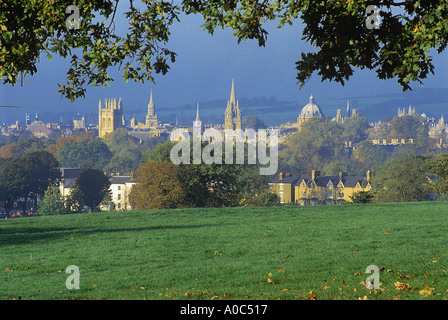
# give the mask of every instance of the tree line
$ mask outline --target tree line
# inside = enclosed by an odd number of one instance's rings
[[[279,148],[279,166],[281,171],[289,171],[296,175],[308,174],[315,169],[327,175],[336,175],[340,172],[346,172],[350,175],[364,176],[367,170],[377,170],[387,162],[399,158],[405,158],[411,155],[434,156],[443,151],[436,147],[436,139],[431,139],[428,135],[428,122],[419,115],[406,115],[383,121],[374,128],[369,124],[364,116],[358,114],[349,118],[344,119],[344,123],[338,123],[328,118],[313,118],[303,123],[297,133],[285,139],[284,143]],[[393,147],[386,147],[371,143],[375,139],[407,139],[413,139],[414,144],[405,144]]]
[[[238,164],[227,165],[223,164],[191,164],[183,164],[175,165],[170,160],[171,149],[175,143],[168,141],[158,145],[152,150],[145,154],[144,163],[135,173],[135,184],[132,188],[129,197],[130,204],[133,208],[144,209],[168,208],[205,207],[243,206],[266,206],[279,204],[279,197],[269,190],[269,177],[260,175],[258,165]],[[224,164],[225,150],[223,146],[222,156]],[[208,144],[204,142],[202,148]],[[191,157],[193,152],[191,143]],[[236,156],[235,150],[232,155]]]
[[[57,214],[79,212],[85,207],[91,208],[93,210],[98,210],[101,203],[105,201],[110,201],[110,181],[102,171],[97,169],[86,169],[82,171],[71,188],[71,192],[67,198],[63,199],[60,192],[59,187],[62,178],[59,163],[51,153],[47,151],[33,151],[21,157],[13,157],[0,160],[0,208],[4,207],[7,217],[9,217],[13,209],[19,210],[24,214],[29,209],[27,204],[32,203],[32,210],[39,214]]]

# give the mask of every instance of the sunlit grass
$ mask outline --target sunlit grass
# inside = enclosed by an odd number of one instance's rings
[[[0,299],[264,299],[448,299],[448,282],[446,274],[448,267],[448,203],[420,203],[324,206],[306,207],[195,209],[80,214],[10,219],[0,221]],[[369,264],[380,267],[380,289],[366,289],[364,282],[369,275],[364,272]],[[71,264],[80,268],[80,289],[68,290],[64,284],[69,275],[64,271]]]

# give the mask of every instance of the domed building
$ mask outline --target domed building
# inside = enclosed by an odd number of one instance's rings
[[[312,94],[309,99],[309,103],[303,107],[301,111],[297,120],[299,126],[304,122],[314,117],[323,117],[323,113],[319,106],[314,102],[314,99]]]

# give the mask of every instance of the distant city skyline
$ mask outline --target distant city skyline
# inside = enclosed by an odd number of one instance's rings
[[[300,90],[296,78],[295,62],[299,59],[301,53],[316,50],[301,40],[302,25],[298,19],[293,25],[277,29],[275,24],[267,23],[269,34],[265,47],[258,47],[257,41],[248,41],[237,44],[237,39],[232,37],[232,31],[218,29],[212,36],[201,29],[202,20],[201,16],[181,16],[181,22],[172,26],[172,34],[167,47],[178,54],[177,60],[166,75],[155,75],[156,85],[149,82],[143,84],[123,81],[119,69],[109,72],[115,80],[109,87],[88,87],[85,99],[79,99],[73,103],[57,94],[59,82],[64,84],[69,61],[55,57],[51,62],[42,54],[36,76],[26,76],[23,88],[18,84],[14,87],[7,85],[0,85],[0,105],[16,105],[29,107],[15,110],[4,108],[0,109],[0,122],[22,114],[17,120],[24,121],[26,112],[44,114],[48,112],[55,113],[96,113],[99,99],[112,98],[123,98],[124,111],[140,109],[144,112],[149,101],[150,92],[153,91],[155,107],[158,113],[162,114],[169,109],[185,105],[191,105],[195,107],[197,103],[221,99],[228,99],[232,79],[234,79],[237,98],[275,97],[279,100],[297,102],[297,114],[308,101],[309,96],[313,94],[325,114],[327,106],[320,102],[338,99],[353,101],[356,97],[379,96],[394,94],[404,97],[413,96],[412,92],[403,92],[396,80],[378,80],[374,71],[355,69],[354,76],[343,86],[333,82],[322,82],[317,74]],[[439,55],[434,54],[435,75],[430,75],[424,82],[424,88],[448,88],[448,54],[446,51]],[[117,33],[123,26],[123,15],[117,15]],[[419,84],[412,84],[413,89],[421,88]],[[225,109],[225,103],[222,107],[222,116]],[[448,107],[448,96],[445,105]],[[243,112],[246,106],[241,105]],[[405,104],[396,107],[407,107]]]

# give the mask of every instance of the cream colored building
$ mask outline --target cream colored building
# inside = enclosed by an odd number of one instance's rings
[[[129,203],[129,195],[133,185],[135,184],[132,174],[131,176],[123,176],[115,175],[108,177],[111,183],[110,188],[113,202],[115,206],[115,211],[122,211],[133,210]],[[111,208],[101,208],[103,210],[107,210]]]

